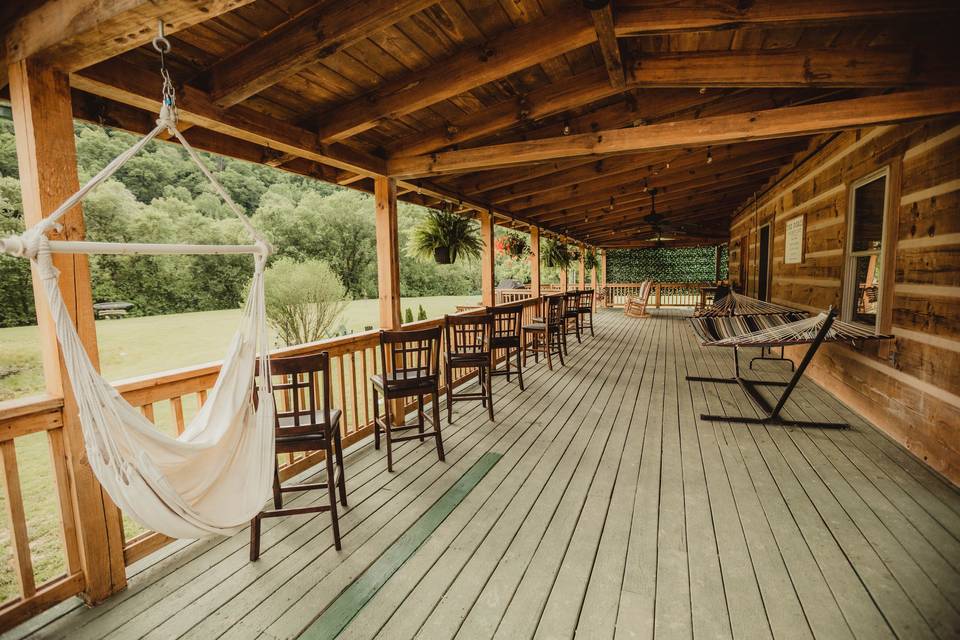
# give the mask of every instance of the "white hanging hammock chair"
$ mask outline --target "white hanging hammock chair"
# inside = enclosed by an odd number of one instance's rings
[[[18,237],[0,239],[0,252],[31,259],[41,278],[73,392],[77,400],[85,447],[92,470],[113,501],[126,513],[147,527],[177,539],[233,534],[249,522],[271,496],[275,460],[274,431],[274,404],[270,399],[270,375],[254,375],[269,371],[269,348],[264,296],[263,267],[271,249],[178,130],[172,82],[164,69],[164,99],[156,128],[108,165],[48,217]],[[87,355],[62,298],[51,253],[101,253],[133,255],[253,254],[255,261],[254,274],[239,327],[230,344],[214,387],[210,390],[205,403],[179,437],[173,438],[160,431],[97,372]],[[53,241],[45,236],[68,211],[164,130],[171,132],[254,239],[252,245],[180,245]],[[255,408],[253,397],[255,379],[261,400]]]

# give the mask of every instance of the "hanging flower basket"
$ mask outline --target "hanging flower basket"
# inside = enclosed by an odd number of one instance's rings
[[[529,255],[529,245],[526,239],[520,234],[511,232],[507,232],[498,240],[497,247],[498,251],[514,259],[522,259]]]
[[[439,264],[453,264],[458,257],[477,258],[481,255],[482,245],[476,225],[473,221],[450,211],[442,211],[432,210],[414,230],[412,241],[413,253],[426,260],[433,259]]]

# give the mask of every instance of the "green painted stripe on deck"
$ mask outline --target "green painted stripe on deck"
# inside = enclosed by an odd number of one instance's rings
[[[360,611],[386,582],[420,546],[493,467],[503,454],[487,452],[466,472],[400,537],[338,596],[316,620],[299,635],[300,640],[334,639]]]

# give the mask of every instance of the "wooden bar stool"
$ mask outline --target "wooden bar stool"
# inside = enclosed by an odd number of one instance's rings
[[[580,292],[575,290],[568,291],[563,294],[562,326],[562,344],[564,353],[568,355],[566,335],[575,333],[578,343],[581,343],[581,333],[579,309],[579,302]]]
[[[327,352],[295,357],[270,359],[273,395],[272,400],[276,406],[275,436],[276,454],[313,451],[325,451],[326,482],[293,484],[285,486],[281,484],[275,458],[273,497],[275,510],[263,510],[251,522],[250,560],[257,560],[260,554],[260,532],[262,518],[330,511],[335,548],[341,549],[336,493],[338,489],[341,504],[346,507],[347,501],[341,437],[339,425],[341,410],[331,408],[329,370],[329,358]],[[326,505],[283,509],[283,493],[327,488],[329,499]]]
[[[487,409],[490,421],[494,419],[492,388],[493,354],[491,343],[493,325],[492,316],[485,314],[472,314],[465,315],[445,315],[444,325],[446,353],[444,363],[447,388],[447,405],[448,423],[452,423],[452,406],[455,401],[480,400]],[[467,392],[455,393],[453,389],[453,372],[457,369],[473,369],[476,368],[481,391],[475,393]]]
[[[594,290],[590,289],[585,289],[579,293],[577,310],[578,314],[578,321],[580,325],[580,330],[585,332],[588,327],[592,338],[594,337],[593,312],[594,298],[595,300]]]
[[[505,351],[505,369],[493,368],[492,375],[505,375],[509,383],[511,374],[511,351],[515,351],[516,361],[516,374],[521,390],[524,390],[521,361],[521,330],[523,309],[522,305],[508,305],[499,307],[487,307],[487,312],[493,319],[493,331],[491,341],[491,348],[496,358],[496,350],[501,349]]]
[[[386,441],[388,471],[393,472],[392,443],[418,439],[423,442],[428,435],[435,438],[438,455],[441,462],[445,460],[439,420],[439,359],[441,332],[440,327],[419,330],[380,331],[381,374],[372,376],[375,437],[375,448],[379,450],[382,428]],[[401,400],[415,396],[418,401],[416,422],[407,425],[405,415],[391,417],[390,400]],[[425,398],[429,394],[432,398],[432,418],[425,414]],[[382,420],[379,411],[379,399],[382,395],[385,402],[385,410]],[[395,436],[393,432],[417,429],[417,433]],[[425,422],[428,418],[432,420],[434,430],[425,432]],[[399,420],[400,424],[394,425],[392,420]]]
[[[526,366],[527,351],[533,351],[535,362],[539,362],[539,354],[543,353],[547,356],[548,368],[552,371],[552,354],[555,353],[559,356],[561,365],[564,365],[562,348],[563,334],[563,312],[564,298],[562,293],[545,297],[545,312],[542,318],[536,318],[533,323],[523,325],[521,340],[523,352],[523,366]],[[532,340],[526,340],[529,333]]]

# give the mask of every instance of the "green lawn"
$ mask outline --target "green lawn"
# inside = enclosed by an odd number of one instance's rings
[[[220,359],[239,321],[239,310],[227,310],[102,321],[96,322],[102,370],[108,379],[115,380],[208,362]],[[16,439],[16,449],[32,554],[38,584],[65,571],[46,434],[38,433]],[[0,400],[42,393],[43,384],[37,327],[0,328]],[[0,603],[18,594],[12,565],[9,524],[4,517],[0,522]],[[350,303],[336,323],[354,332],[378,324],[378,300],[358,300]],[[456,310],[456,305],[477,303],[479,296],[437,296],[402,300],[402,309],[410,307],[416,317],[418,305],[422,305],[430,318]],[[6,513],[5,490],[0,495],[0,512]],[[128,536],[137,530],[136,523],[126,522]],[[194,407],[184,406],[188,416]],[[157,405],[158,412],[162,412],[166,405]],[[158,423],[164,418],[158,413]]]

